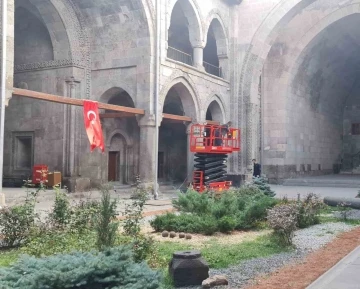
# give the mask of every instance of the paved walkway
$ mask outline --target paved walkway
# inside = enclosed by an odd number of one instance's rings
[[[336,187],[323,187],[301,186],[291,186],[271,185],[271,187],[276,193],[277,197],[282,197],[286,196],[290,199],[296,199],[299,193],[301,197],[305,196],[309,193],[314,193],[319,195],[322,197],[338,197],[353,198],[357,195],[359,188],[352,188],[344,187],[346,188]]]
[[[360,289],[360,246],[352,252],[312,284],[305,289]]]

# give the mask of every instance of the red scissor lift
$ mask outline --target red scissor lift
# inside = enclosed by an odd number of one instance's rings
[[[232,128],[227,125],[195,124],[197,125],[192,125],[190,133],[190,148],[191,152],[195,153],[195,169],[193,175],[193,180],[192,185],[195,190],[201,193],[207,190],[217,191],[219,192],[230,188],[232,184],[230,181],[227,181],[227,160],[229,154],[240,151],[240,130]]]

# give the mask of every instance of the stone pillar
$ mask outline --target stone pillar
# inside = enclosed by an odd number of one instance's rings
[[[194,58],[193,63],[194,67],[198,68],[199,69],[204,70],[203,61],[203,52],[204,48],[201,46],[195,46],[197,47],[193,47],[193,56]]]
[[[76,177],[77,175],[76,169],[78,165],[76,159],[77,156],[76,151],[76,145],[78,137],[76,130],[76,125],[77,121],[76,116],[76,107],[72,105],[67,105],[65,112],[65,117],[64,121],[65,129],[65,168],[64,172],[66,177]],[[77,98],[76,91],[76,86],[80,83],[73,78],[75,77],[71,77],[66,80],[67,88],[67,97],[72,98]]]
[[[155,150],[155,141],[156,129],[160,128],[155,124],[155,120],[153,115],[145,115],[139,119],[140,135],[139,161],[139,174],[141,181],[145,184],[153,184],[154,180],[154,169],[155,169],[154,165],[158,154]]]
[[[14,67],[14,17],[15,19],[14,12],[15,11],[14,4],[14,0],[7,0],[7,27],[2,27],[2,13],[0,13],[0,54],[2,57],[2,33],[3,29],[6,29],[7,37],[7,43],[6,60],[7,64],[6,77],[6,107],[9,101],[12,96],[13,83]],[[2,60],[0,57],[0,76],[1,74]],[[1,1],[1,9],[3,9],[2,5],[3,1]]]
[[[253,103],[247,103],[246,106],[246,115],[247,119],[246,124],[246,159],[247,173],[251,174],[253,168],[252,159],[259,157],[258,139],[259,131],[259,106]]]

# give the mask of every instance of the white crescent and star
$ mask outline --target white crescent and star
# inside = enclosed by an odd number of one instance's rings
[[[91,110],[87,112],[87,117],[90,121],[95,121],[97,118],[96,113],[93,111]],[[94,119],[92,120],[90,118],[91,115],[95,116],[94,117]]]

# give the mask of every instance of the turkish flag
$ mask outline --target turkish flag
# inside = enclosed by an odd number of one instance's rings
[[[102,151],[103,152],[105,151],[104,140],[101,126],[99,114],[98,109],[98,103],[93,101],[85,100],[83,105],[84,107],[84,119],[86,131],[90,142],[90,147],[92,152],[96,147],[99,147]]]

